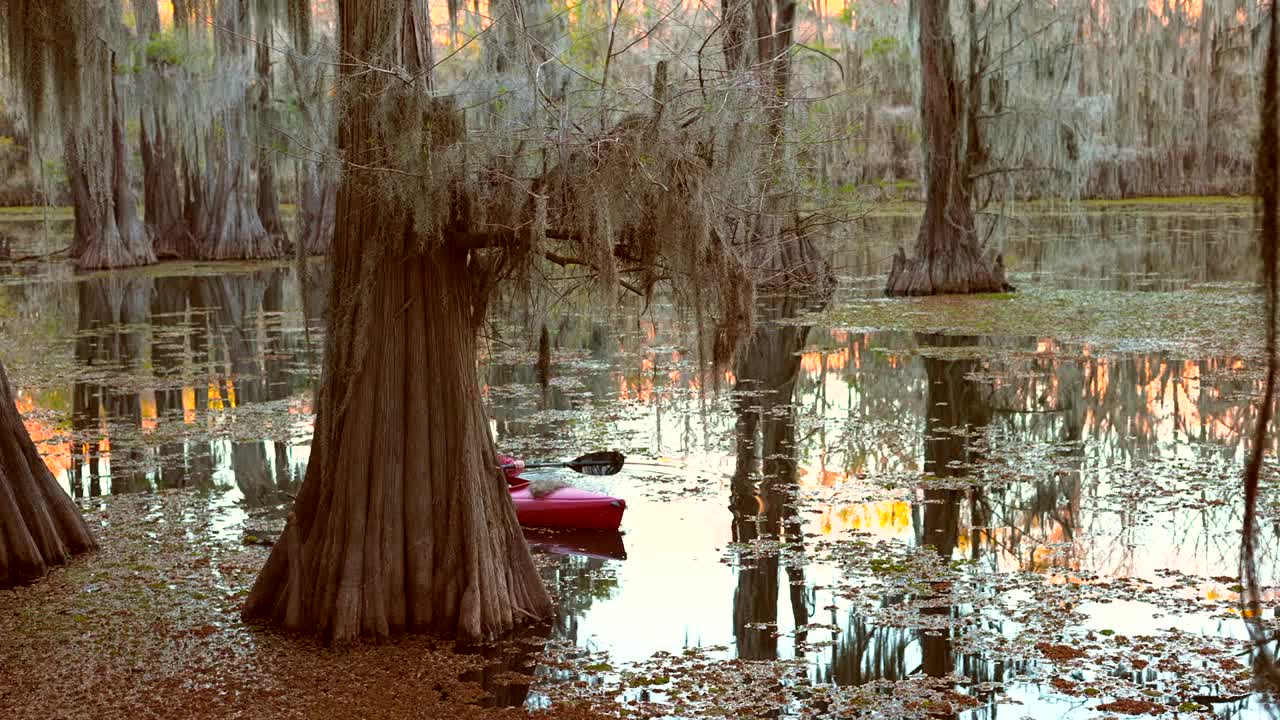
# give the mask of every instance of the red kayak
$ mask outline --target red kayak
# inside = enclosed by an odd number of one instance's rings
[[[570,487],[561,487],[536,496],[531,490],[529,481],[519,476],[524,464],[509,457],[500,457],[518,519],[521,525],[527,527],[590,530],[618,530],[626,506],[625,501],[615,497]]]

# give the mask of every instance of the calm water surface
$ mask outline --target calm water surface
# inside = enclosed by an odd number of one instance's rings
[[[563,696],[560,680],[583,677],[607,687],[623,667],[666,653],[787,662],[790,683],[851,685],[916,676],[963,675],[960,691],[979,699],[965,717],[1094,717],[1099,699],[1050,685],[1037,645],[1092,646],[1111,660],[1074,673],[1069,683],[1110,691],[1135,686],[1170,707],[1200,695],[1223,717],[1261,715],[1255,700],[1236,700],[1230,665],[1208,672],[1196,656],[1246,634],[1234,610],[1240,506],[1237,479],[1255,417],[1256,373],[1239,357],[1184,357],[1155,352],[1108,353],[1046,337],[975,337],[859,331],[779,303],[765,304],[753,348],[733,372],[712,379],[695,371],[692,322],[662,305],[645,315],[566,300],[547,310],[555,360],[550,388],[537,387],[531,362],[536,337],[499,317],[485,360],[485,392],[500,448],[531,459],[567,458],[591,449],[615,448],[644,461],[611,478],[572,477],[575,485],[627,498],[622,534],[531,538],[560,607],[533,688],[503,699],[539,706]],[[189,487],[206,494],[229,538],[277,523],[307,464],[323,313],[320,264],[306,289],[291,265],[179,265],[77,277],[60,263],[0,264],[0,352],[20,388],[19,403],[50,467],[75,497]],[[1083,216],[1048,212],[1017,222],[1003,242],[1015,283],[1071,289],[1161,291],[1254,280],[1249,205],[1096,208]],[[834,248],[840,299],[876,293],[888,254],[915,231],[913,215],[874,215]],[[67,229],[11,222],[14,255],[40,251]],[[1265,548],[1268,574],[1276,556],[1276,523],[1268,521]],[[661,701],[661,689],[621,689],[624,698]],[[948,578],[922,587],[931,572]]]

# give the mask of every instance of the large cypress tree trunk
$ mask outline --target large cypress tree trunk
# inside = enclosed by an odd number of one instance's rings
[[[477,290],[468,279],[465,254],[444,249],[423,256],[401,242],[379,261],[378,282],[359,303],[367,303],[370,325],[359,330],[330,316],[330,335],[310,465],[283,538],[277,544],[246,605],[244,616],[275,621],[295,630],[317,631],[337,643],[362,636],[382,638],[403,630],[430,630],[472,638],[500,635],[522,620],[545,618],[550,605],[519,528],[490,436],[475,367]],[[359,202],[348,178],[339,197],[341,222],[335,237],[332,295],[350,303],[357,272],[374,249],[361,238],[389,237],[377,218],[377,205]]]
[[[244,617],[271,621],[339,643],[362,637],[380,639],[402,631],[431,631],[471,639],[498,636],[522,621],[546,619],[551,606],[517,522],[489,432],[476,369],[477,331],[484,318],[488,279],[484,261],[467,250],[417,234],[413,216],[371,173],[348,169],[340,185],[333,250],[325,364],[310,464],[288,523],[245,605]],[[343,0],[338,4],[342,56],[401,64],[412,75],[430,66],[422,7],[416,0]],[[386,101],[387,74],[362,72],[357,64],[344,64],[340,84],[345,109],[339,128],[339,153],[360,165],[376,167],[387,162],[387,138],[373,126],[377,103]]]
[[[58,484],[39,455],[16,408],[16,399],[4,368],[0,364],[0,589],[40,579],[51,566],[67,563],[74,555],[96,549],[97,545],[74,503]]]
[[[909,259],[901,248],[895,256],[885,291],[890,296],[991,292],[1007,290],[1002,259],[985,257],[979,245],[973,208],[973,161],[981,152],[981,140],[977,132],[976,110],[965,95],[966,85],[957,79],[955,52],[950,20],[950,0],[918,0],[917,7],[922,80],[921,111],[926,198],[926,205],[915,247],[915,256]]]

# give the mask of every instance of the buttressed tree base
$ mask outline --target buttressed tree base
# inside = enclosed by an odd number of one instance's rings
[[[0,364],[0,588],[23,584],[42,578],[51,567],[67,563],[75,555],[96,549],[97,545],[72,499],[58,484],[41,458],[17,410],[15,397],[4,367]]]

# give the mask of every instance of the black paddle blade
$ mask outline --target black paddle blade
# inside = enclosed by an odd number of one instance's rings
[[[617,474],[621,469],[625,461],[625,455],[615,451],[600,451],[583,455],[569,462],[567,466],[576,471],[584,474],[601,476]]]

